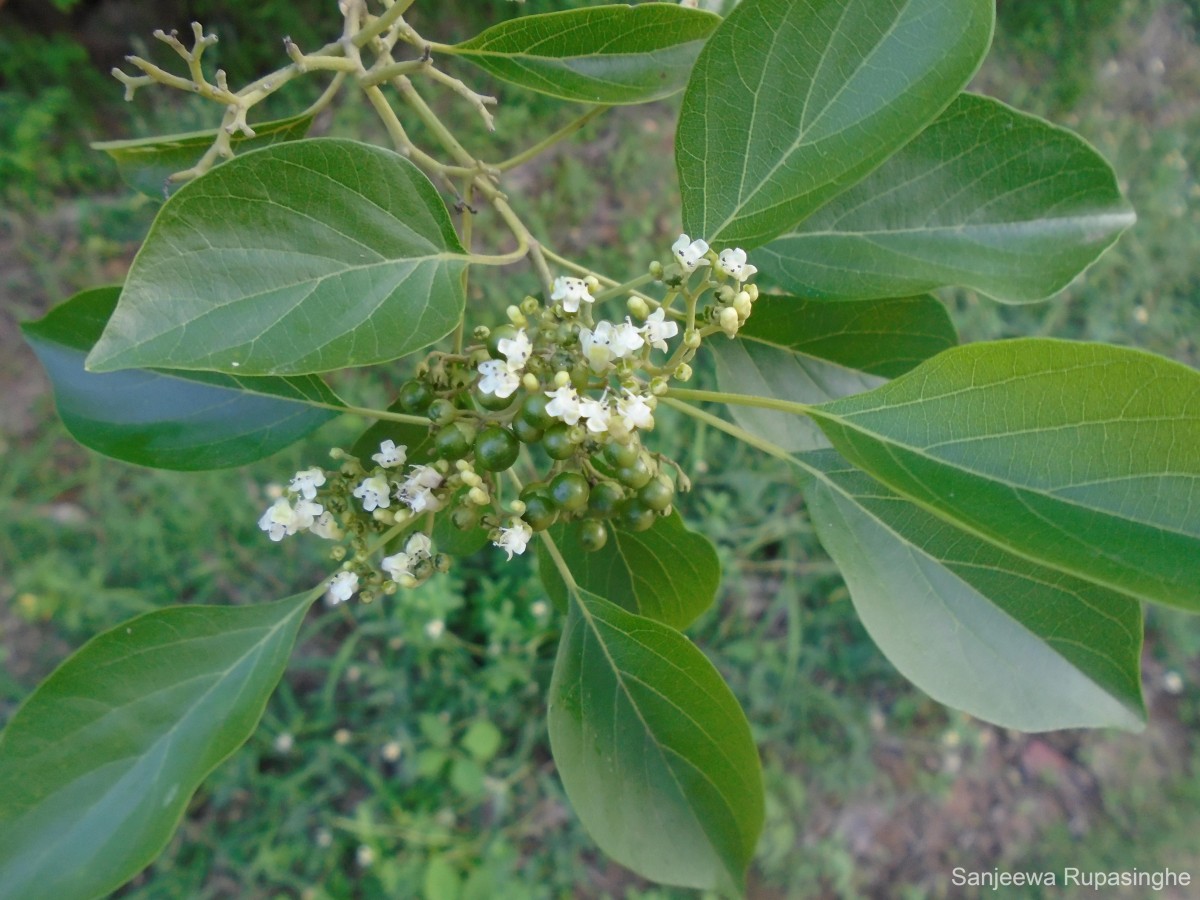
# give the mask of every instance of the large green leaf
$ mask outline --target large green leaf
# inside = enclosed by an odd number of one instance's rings
[[[1145,714],[1140,691],[1141,607],[1137,600],[1009,553],[931,515],[850,466],[832,450],[804,456],[816,476],[806,492],[812,520],[822,542],[843,573],[858,614],[875,642],[901,673],[936,700],[1002,726],[1031,731],[1077,727],[1141,728]]]
[[[990,43],[994,14],[992,0],[743,0],[714,33],[697,60],[685,94],[675,141],[686,232],[714,243],[755,247],[783,232],[867,174],[908,141],[945,108],[975,72]]]
[[[305,613],[317,591],[273,603],[246,607],[173,607],[135,618],[93,639],[55,671],[22,706],[0,738],[0,894],[23,900],[71,900],[106,895],[146,866],[163,849],[200,781],[249,737],[282,673]]]
[[[721,20],[712,13],[668,3],[644,3],[637,6],[611,5],[520,17],[495,25],[473,38],[447,49],[507,82],[562,99],[603,104],[636,104],[665,97],[682,89],[704,41]]]
[[[552,528],[551,534],[575,581],[580,587],[605,598],[627,610],[678,629],[686,628],[713,603],[720,581],[720,565],[713,545],[706,537],[688,529],[677,512],[657,520],[652,528],[638,533],[612,528],[610,538],[601,550],[586,552],[580,541],[581,527],[579,523]],[[550,597],[560,609],[567,610],[568,590],[544,544],[538,544],[539,573]]]
[[[831,299],[859,299],[907,295],[947,285],[965,285],[1000,300],[1019,302],[1043,299],[1061,289],[1101,254],[1136,217],[1122,197],[1113,172],[1095,150],[1078,136],[991,99],[963,94],[928,127],[869,176],[755,254],[759,266],[787,289]]]
[[[82,292],[57,307],[40,320],[22,325],[24,334],[51,378],[58,412],[70,433],[83,444],[103,454],[129,462],[166,469],[197,470],[236,466],[268,456],[308,434],[338,414],[339,398],[315,375],[285,378],[232,376],[215,373],[142,369],[100,374],[84,370],[85,357],[100,336],[117,303],[120,287],[103,287]]]
[[[1017,555],[1144,600],[1200,611],[1200,373],[1174,362],[1139,351],[1111,346],[1041,339],[1024,339],[955,347],[874,391],[816,406],[812,413],[837,449],[852,462],[906,497]]]
[[[931,296],[864,302],[834,302],[762,295],[735,340],[712,339],[706,344],[715,359],[720,390],[809,404],[867,391],[956,343],[955,331],[943,304]],[[732,404],[728,410],[741,427],[791,452],[828,447],[828,442],[813,421],[787,413]]]
[[[753,853],[763,822],[763,787],[760,765],[744,712],[711,663],[685,636],[659,622],[630,613],[591,592],[574,591],[550,686],[549,733],[554,758],[568,796],[586,829],[607,854],[644,877],[662,883],[702,889],[737,889]]]
[[[446,209],[432,184],[411,162],[390,151],[338,138],[289,142],[241,155],[183,187],[165,203],[133,265],[116,311],[87,363],[95,371],[148,366],[213,370],[234,374],[281,375],[310,373],[391,360],[430,344],[450,331],[461,317],[465,300],[460,275],[466,261]]]
[[[215,129],[202,131],[148,138],[91,143],[91,148],[107,153],[114,160],[122,177],[139,192],[160,200],[172,189],[178,189],[167,181],[171,175],[191,168],[212,145],[219,132]],[[304,138],[313,121],[313,115],[304,114],[254,125],[255,137],[247,137],[239,132],[231,137],[231,146],[237,154],[278,143]]]

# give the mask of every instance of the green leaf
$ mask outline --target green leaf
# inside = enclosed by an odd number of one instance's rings
[[[143,366],[213,370],[242,375],[304,374],[388,361],[424,347],[448,333],[460,320],[465,302],[460,274],[467,263],[445,207],[432,184],[412,163],[391,151],[337,138],[289,142],[239,156],[183,187],[163,205],[132,267],[115,313],[87,362],[95,372]]]
[[[687,528],[677,511],[657,520],[652,528],[638,533],[611,528],[609,541],[599,551],[589,552],[581,546],[581,523],[553,527],[550,533],[575,581],[580,587],[606,598],[629,611],[679,629],[686,628],[713,603],[720,583],[720,565],[713,545],[706,537]],[[568,589],[544,543],[538,542],[539,573],[549,596],[560,610],[567,610]]]
[[[831,302],[762,294],[736,340],[713,339],[705,345],[714,356],[721,391],[813,404],[869,390],[956,343],[955,331],[943,304],[931,296],[864,302]],[[739,426],[791,452],[828,447],[828,442],[813,421],[786,413],[730,404],[730,413]]]
[[[1174,362],[1139,351],[1111,346],[1041,339],[1024,339],[955,347],[877,390],[814,407],[812,413],[839,452],[889,487],[961,527],[1020,556],[1137,598],[1200,611],[1200,373]]]
[[[91,143],[91,148],[107,153],[115,162],[122,177],[135,190],[159,200],[180,186],[169,183],[169,176],[193,167],[212,145],[218,134],[218,129],[148,138]],[[255,137],[247,137],[239,132],[229,139],[234,153],[242,153],[279,143],[301,139],[306,135],[313,122],[313,115],[304,114],[254,125]]]
[[[882,651],[901,673],[936,700],[1002,726],[1031,731],[1080,727],[1118,727],[1138,731],[1144,724],[1145,712],[1140,689],[1141,605],[1134,599],[1004,551],[931,515],[850,466],[832,450],[803,456],[817,476],[805,493],[814,525],[822,542],[842,571],[860,619]]]
[[[22,331],[52,380],[58,412],[71,435],[91,449],[126,462],[167,469],[198,470],[235,466],[266,457],[302,438],[338,414],[342,401],[315,375],[286,378],[229,376],[221,374],[159,369],[139,369],[100,374],[85,371],[84,360],[110,318],[120,292],[118,286],[86,290],[53,309],[39,321],[22,324]]]
[[[686,233],[720,244],[739,244],[748,250],[782,233],[867,174],[907,142],[944,109],[975,72],[989,45],[994,15],[992,0],[745,0],[734,9],[701,51],[685,93],[676,136],[676,152]]]
[[[504,81],[557,98],[599,104],[636,104],[666,97],[682,89],[704,42],[721,20],[712,13],[668,3],[644,3],[637,6],[611,5],[519,17],[496,25],[469,40],[447,49]]]
[[[1137,218],[1122,197],[1113,172],[1101,156],[1079,136],[991,99],[963,94],[927,128],[860,183],[835,198],[802,223],[758,251],[754,258],[763,270],[787,289],[831,299],[862,299],[904,295],[952,285],[968,286],[1002,301],[1023,302],[1042,299],[1063,288],[1106,249]]]
[[[738,890],[763,825],[763,787],[760,765],[747,721],[738,703],[711,663],[689,640],[667,625],[629,613],[591,592],[574,591],[550,686],[549,731],[553,755],[568,796],[586,829],[606,853],[635,872],[656,882],[700,889]]]
[[[460,742],[462,747],[474,758],[480,762],[486,762],[494,757],[502,744],[502,735],[495,725],[484,718],[473,722],[464,735]]]
[[[0,879],[6,895],[31,900],[65,900],[106,895],[145,867],[164,848],[200,781],[251,735],[283,671],[305,612],[320,592],[312,591],[276,603],[243,607],[173,607],[135,618],[93,639],[57,669],[22,706],[0,738]]]

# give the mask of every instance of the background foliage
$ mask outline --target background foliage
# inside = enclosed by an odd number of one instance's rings
[[[1200,678],[1200,625],[1192,618],[1152,608],[1143,663],[1151,709],[1148,736],[1019,735],[976,723],[940,707],[904,683],[871,644],[801,515],[791,472],[690,423],[660,429],[699,485],[687,517],[717,542],[727,574],[721,601],[694,627],[746,709],[765,764],[768,826],[751,875],[752,896],[945,893],[952,866],[1193,867],[1200,759],[1194,755],[1200,707],[1194,687],[1175,694],[1175,673],[1189,686]],[[170,849],[123,896],[426,896],[430,898],[582,896],[669,897],[684,893],[647,887],[600,858],[567,807],[549,756],[542,710],[555,643],[539,633],[549,606],[527,560],[505,566],[492,554],[464,563],[405,602],[335,610],[302,629],[300,650],[257,735],[203,786]],[[115,4],[59,2],[60,18],[42,4],[12,3],[0,11],[0,254],[7,262],[0,281],[0,560],[0,720],[64,654],[111,621],[173,602],[258,602],[320,577],[321,564],[290,544],[267,546],[254,524],[267,480],[306,462],[318,446],[352,440],[355,422],[339,422],[275,460],[231,473],[178,474],[135,470],[92,456],[67,438],[13,322],[36,316],[86,284],[119,281],[154,212],[153,202],[124,189],[104,156],[87,150],[85,141],[212,126],[195,110],[158,95],[155,104],[121,105],[119,87],[103,73],[122,53],[147,49],[149,30],[200,18],[222,36],[214,51],[235,82],[276,64],[281,34],[312,44],[324,30],[324,3],[270,0],[240,14],[228,3]],[[1058,116],[1098,146],[1122,178],[1140,221],[1083,280],[1046,305],[1010,308],[965,291],[946,297],[963,338],[1051,334],[1139,345],[1196,366],[1200,359],[1200,280],[1194,263],[1200,223],[1200,57],[1190,5],[1162,0],[1066,0],[1041,4],[1000,1],[996,48],[973,87],[1036,113]],[[519,171],[535,228],[565,235],[572,248],[608,246],[612,272],[631,266],[645,244],[679,232],[670,197],[670,114],[650,108],[612,114],[538,166]],[[506,16],[587,3],[439,3],[439,21],[417,21],[423,31],[449,40]],[[518,141],[529,122],[571,113],[499,85],[498,133]],[[374,123],[351,107],[313,133],[371,137]]]

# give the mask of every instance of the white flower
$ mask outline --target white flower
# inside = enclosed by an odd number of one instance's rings
[[[652,408],[641,395],[626,391],[625,396],[619,399],[617,403],[617,410],[625,426],[629,429],[639,428],[644,430],[652,428],[654,423],[652,413]]]
[[[410,576],[414,575],[413,567],[423,559],[427,559],[431,556],[432,544],[430,538],[425,533],[417,533],[410,537],[403,552],[386,557],[381,560],[380,566],[389,576],[392,580],[398,582],[406,575]]]
[[[380,466],[384,468],[393,468],[404,464],[406,460],[406,445],[397,446],[391,439],[383,441],[380,445],[380,452],[373,454],[371,458]]]
[[[637,327],[633,325],[629,317],[626,317],[625,322],[614,327],[612,345],[614,356],[618,358],[627,358],[644,346],[645,341]]]
[[[744,282],[758,272],[755,266],[747,263],[747,253],[741,248],[725,249],[720,253],[718,261],[718,268],[726,274],[739,282]]]
[[[581,414],[585,418],[588,431],[594,433],[602,433],[608,430],[609,424],[610,411],[607,393],[598,400],[587,398],[583,399],[580,404]]]
[[[321,538],[331,540],[340,540],[345,536],[342,528],[329,511],[324,511],[315,521],[310,527],[311,532]]]
[[[579,336],[582,349],[590,367],[595,372],[600,373],[611,364],[614,355],[612,346],[614,335],[614,329],[611,322],[602,321],[597,324],[595,331],[585,328],[581,328]]]
[[[434,511],[440,508],[441,502],[432,492],[442,484],[443,476],[431,466],[417,465],[412,467],[408,476],[397,492],[397,498],[416,514],[427,510]]]
[[[731,307],[724,307],[720,309],[718,317],[718,323],[729,339],[735,337],[740,323],[737,311]]]
[[[427,636],[431,639],[436,640],[444,634],[445,628],[444,620],[440,619],[433,619],[426,623],[424,630]]]
[[[260,529],[266,531],[272,541],[281,541],[284,536],[296,533],[295,520],[295,512],[286,498],[280,498],[270,507],[266,510],[258,522]]]
[[[331,578],[328,586],[327,597],[330,604],[335,605],[349,600],[358,589],[358,574],[348,571],[341,571]]]
[[[317,518],[323,514],[324,510],[321,505],[308,500],[299,499],[294,509],[294,530],[299,531],[312,528]]]
[[[508,560],[511,560],[514,554],[523,554],[533,533],[529,525],[519,518],[513,518],[509,527],[500,529],[500,538],[492,543],[496,546],[506,551]]]
[[[498,360],[488,360],[478,365],[478,370],[481,376],[478,387],[481,392],[503,398],[510,397],[520,385],[520,378],[518,373],[512,369],[509,363]]]
[[[701,265],[708,265],[707,260],[703,259],[704,255],[708,252],[709,246],[705,241],[698,239],[693,242],[687,234],[681,234],[671,248],[685,272],[691,272]]]
[[[553,391],[544,392],[552,401],[546,405],[546,413],[571,425],[578,424],[581,414],[580,399],[574,387],[568,384]]]
[[[497,341],[497,347],[500,353],[506,357],[510,371],[517,373],[524,367],[532,351],[532,344],[524,328],[517,330],[516,338],[510,339],[504,338]]]
[[[679,331],[678,323],[665,319],[665,311],[660,307],[647,318],[641,332],[652,347],[664,351],[668,350],[667,340],[676,336]]]
[[[298,471],[290,481],[289,490],[293,493],[299,493],[306,500],[315,500],[317,488],[325,484],[326,478],[322,469],[314,468]]]
[[[391,486],[386,478],[382,475],[375,475],[365,479],[352,491],[352,495],[362,500],[364,510],[370,512],[378,508],[388,508],[390,504],[390,498]]]
[[[580,301],[592,303],[593,299],[584,280],[570,277],[557,277],[554,282],[551,300],[561,300],[564,311],[571,313],[578,313]]]

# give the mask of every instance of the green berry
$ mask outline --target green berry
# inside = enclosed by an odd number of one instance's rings
[[[639,490],[637,496],[640,502],[648,508],[657,512],[665,510],[672,504],[675,492],[674,485],[666,475],[660,474],[649,481]]]
[[[572,440],[572,427],[562,422],[558,422],[546,429],[542,442],[543,449],[552,459],[561,460],[569,458],[575,453],[577,444]]]
[[[608,535],[607,528],[601,521],[590,519],[581,523],[580,542],[585,551],[594,552],[600,549],[606,544]]]
[[[458,416],[458,411],[454,404],[448,400],[444,399],[435,399],[429,406],[427,410],[427,414],[430,420],[438,424],[444,425],[453,421]]]
[[[434,442],[436,456],[442,459],[451,460],[461,459],[467,456],[471,449],[475,434],[475,427],[465,422],[456,421],[442,427],[435,435]]]
[[[543,391],[536,391],[525,398],[519,411],[518,416],[528,424],[545,430],[557,420],[546,412],[546,407],[551,401]]]
[[[534,493],[524,500],[526,507],[525,511],[522,515],[522,519],[528,524],[533,531],[541,531],[551,526],[557,518],[559,511],[553,500],[548,495],[540,493]]]
[[[500,397],[494,394],[489,394],[476,389],[474,394],[479,405],[485,410],[496,411],[507,409],[512,404],[514,399],[511,395],[506,397]]]
[[[616,441],[612,441],[604,447],[603,454],[605,460],[614,468],[628,467],[636,463],[640,454],[640,447],[637,443],[625,444]]]
[[[561,472],[550,482],[550,489],[551,495],[559,508],[565,512],[572,513],[581,512],[587,508],[590,489],[586,478],[578,472]]]
[[[411,380],[404,383],[400,388],[397,399],[401,409],[412,414],[420,414],[429,409],[433,399],[433,395],[429,388],[423,383],[415,380]]]
[[[652,527],[657,517],[655,511],[646,507],[636,498],[632,498],[624,502],[618,511],[618,523],[623,529],[634,532],[644,531]]]
[[[531,482],[523,487],[519,495],[519,499],[524,502],[528,502],[528,498],[538,495],[549,497],[549,485],[545,482],[540,481],[536,482]]]
[[[635,490],[639,490],[651,480],[654,474],[645,456],[640,456],[630,465],[618,467],[616,474],[617,479],[627,486]]]
[[[615,482],[609,481],[601,481],[591,488],[588,500],[588,515],[594,518],[609,518],[613,516],[625,498],[625,493],[622,487]]]
[[[490,425],[480,431],[474,442],[475,460],[478,467],[488,471],[502,471],[511,467],[518,457],[520,444],[513,432],[499,425]]]
[[[500,340],[512,340],[516,338],[517,332],[517,328],[510,324],[505,324],[491,330],[487,342],[487,347],[490,354],[493,359],[505,359],[504,355],[500,352],[498,344]]]
[[[544,432],[543,428],[529,423],[518,416],[513,418],[510,424],[510,428],[520,441],[527,444],[536,443],[542,439]]]

